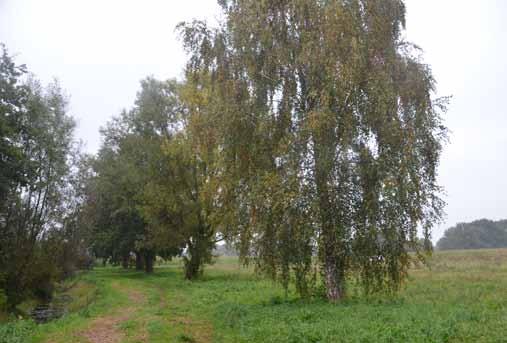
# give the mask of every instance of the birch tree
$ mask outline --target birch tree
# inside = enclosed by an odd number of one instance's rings
[[[221,219],[246,260],[253,258],[258,266],[288,287],[293,275],[299,292],[305,296],[316,282],[322,282],[328,300],[336,301],[345,297],[348,277],[357,278],[365,292],[396,291],[404,280],[412,259],[407,250],[417,250],[416,259],[424,259],[424,248],[418,244],[418,233],[430,240],[431,228],[442,216],[443,202],[440,198],[441,189],[437,183],[437,169],[446,133],[441,117],[445,111],[446,99],[436,98],[435,83],[430,68],[421,61],[419,48],[404,40],[405,6],[402,0],[292,0],[270,1],[248,0],[219,0],[225,18],[217,28],[210,28],[203,21],[183,24],[179,27],[189,58],[186,71],[188,86],[210,95],[206,113],[216,126],[216,148],[221,157],[219,197]],[[319,266],[314,268],[312,255],[318,256]]]

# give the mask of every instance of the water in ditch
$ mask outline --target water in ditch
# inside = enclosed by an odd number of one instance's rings
[[[32,310],[30,314],[32,318],[36,323],[41,324],[60,318],[68,312],[68,304],[72,301],[72,297],[66,295],[62,295],[52,299],[50,302],[44,303],[38,305]]]

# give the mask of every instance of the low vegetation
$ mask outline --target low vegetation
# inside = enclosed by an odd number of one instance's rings
[[[431,259],[430,268],[420,267],[413,270],[402,291],[392,298],[366,297],[352,290],[348,299],[338,304],[330,304],[320,298],[300,300],[292,288],[287,295],[283,288],[268,279],[257,276],[250,270],[239,267],[237,258],[220,258],[198,282],[184,281],[180,259],[156,268],[156,273],[149,275],[134,270],[128,271],[110,267],[99,268],[83,276],[83,280],[98,285],[97,299],[87,307],[51,323],[36,326],[27,321],[19,321],[14,324],[0,326],[0,342],[98,342],[94,338],[111,338],[110,342],[373,342],[500,342],[507,334],[507,329],[504,324],[507,307],[507,250],[464,251],[439,252]]]

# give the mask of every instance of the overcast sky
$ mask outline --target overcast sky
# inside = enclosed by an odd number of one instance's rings
[[[174,30],[176,23],[194,18],[215,21],[219,15],[215,0],[0,0],[0,42],[4,42],[19,63],[26,63],[30,71],[46,83],[56,77],[71,96],[70,111],[78,120],[78,137],[86,142],[89,152],[95,152],[100,144],[99,129],[111,116],[132,105],[140,80],[148,75],[163,79],[173,77],[181,78],[185,57]],[[434,240],[439,239],[445,229],[460,222],[483,218],[499,219],[507,217],[507,133],[507,108],[501,101],[507,97],[507,0],[407,0],[407,38],[424,49],[426,62],[431,65],[438,84],[438,95],[452,95],[453,99],[445,119],[451,131],[451,141],[444,153],[440,170],[440,183],[446,188],[447,216],[445,223],[434,230]]]

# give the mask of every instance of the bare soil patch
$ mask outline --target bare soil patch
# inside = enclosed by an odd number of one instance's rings
[[[132,306],[118,309],[115,314],[99,317],[93,320],[90,326],[79,334],[79,336],[83,337],[91,343],[116,343],[121,342],[125,339],[125,335],[120,328],[120,324],[130,319],[138,306],[143,304],[146,300],[146,296],[142,292],[132,289],[126,290],[116,283],[112,287],[121,292],[126,292]],[[141,341],[146,341],[147,337],[143,334],[138,339]]]
[[[124,339],[124,335],[119,328],[119,324],[129,319],[130,315],[135,311],[132,307],[127,309],[122,309],[122,313],[117,315],[113,315],[104,317],[100,317],[94,320],[88,329],[87,329],[79,335],[85,338],[91,343],[115,343],[120,342]]]

